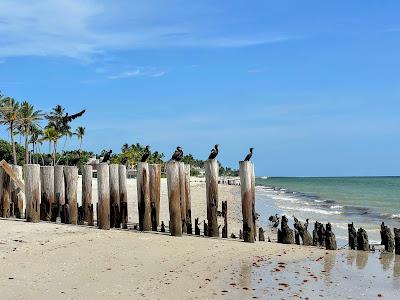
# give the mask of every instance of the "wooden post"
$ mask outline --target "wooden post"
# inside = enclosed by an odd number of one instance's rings
[[[107,163],[102,163],[97,166],[97,170],[98,192],[98,197],[97,216],[98,214],[97,223],[99,228],[106,230],[110,229],[110,199],[109,176],[109,167]]]
[[[14,209],[15,217],[18,218],[22,218],[24,214],[25,208],[25,197],[24,190],[20,190],[22,189],[14,182],[16,181],[12,181],[11,184],[11,199],[14,204]],[[14,165],[13,164],[12,168],[17,178],[22,182],[23,182],[23,175],[22,166]]]
[[[58,207],[58,211],[57,215],[61,214],[60,213],[61,208],[65,205],[65,187],[63,165],[58,165],[54,166],[54,183],[55,203],[56,203]],[[62,218],[61,222],[65,222],[64,216],[62,214]]]
[[[119,218],[122,223],[122,227],[123,229],[127,229],[128,218],[127,201],[127,181],[126,166],[124,165],[119,165],[119,172],[118,170],[119,178],[119,190],[120,210],[120,218]]]
[[[1,209],[0,216],[4,218],[9,218],[11,214],[11,179],[9,175],[3,170],[2,171],[2,178],[1,183],[2,185],[0,197],[1,197]]]
[[[40,172],[40,166],[37,164],[25,164],[23,167],[23,171],[25,178],[25,196],[27,204],[26,205],[26,218],[28,222],[39,222],[40,218],[40,213],[39,208],[41,195]]]
[[[68,206],[67,213],[69,217],[69,223],[76,225],[78,220],[77,196],[77,190],[78,172],[78,168],[74,166],[64,166],[65,186],[65,202]]]
[[[152,230],[156,232],[159,224],[160,196],[161,169],[161,165],[157,164],[151,164],[149,165],[150,187],[150,196],[151,212],[151,216]]]
[[[43,212],[41,212],[41,220],[47,221],[54,220],[51,215],[53,207],[54,201],[54,166],[40,166],[41,184],[41,208],[43,208]]]
[[[180,203],[180,195],[179,172],[179,163],[175,161],[169,161],[166,165],[167,180],[168,194],[169,206],[170,220],[170,224],[169,228],[172,236],[182,236],[181,212]]]
[[[253,166],[252,162],[248,161],[240,161],[239,163],[240,167],[239,171],[241,186],[242,211],[243,217],[243,237],[245,242],[249,242],[253,243],[255,240],[255,233],[254,222],[253,218],[255,214],[253,201],[254,197],[253,193],[255,188],[253,187],[254,183],[253,176]]]
[[[186,210],[186,218],[187,232],[188,234],[192,234],[192,229],[191,208],[191,202],[190,183],[190,165],[185,165],[185,190]]]
[[[119,185],[119,166],[116,164],[110,164],[109,167],[110,190],[110,227],[112,228],[114,227],[119,228],[120,226],[120,219],[119,221],[120,213],[120,205],[119,192],[120,194]]]
[[[151,216],[150,193],[150,189],[149,170],[148,163],[144,162],[140,162],[137,166],[137,195],[138,201],[139,223],[139,229],[142,231],[147,231],[151,230]]]
[[[88,222],[89,222],[90,213],[92,202],[92,181],[93,167],[90,165],[84,165],[82,168],[82,204],[84,211],[84,220]]]
[[[206,192],[207,202],[207,209],[208,231],[208,237],[219,237],[218,226],[217,216],[218,202],[218,173],[219,169],[217,160],[213,159],[210,159],[205,162]]]
[[[222,238],[227,238],[228,236],[227,219],[227,201],[222,201],[222,216],[224,219],[224,225],[222,229]]]
[[[185,165],[183,162],[179,162],[179,175],[180,195],[180,205],[181,215],[182,233],[187,232],[186,217],[186,201],[185,182]]]

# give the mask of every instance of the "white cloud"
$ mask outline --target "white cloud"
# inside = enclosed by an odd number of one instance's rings
[[[113,50],[127,50],[143,48],[182,47],[244,47],[284,41],[290,37],[280,34],[270,34],[261,32],[248,34],[226,34],[222,32],[235,32],[220,25],[221,18],[204,10],[208,10],[199,4],[189,4],[182,2],[166,4],[162,1],[149,2],[131,1],[117,6],[110,2],[68,0],[19,1],[4,0],[0,1],[0,57],[27,56],[62,56],[89,60],[96,55],[101,55]],[[211,26],[206,26],[203,17],[209,13],[207,24],[211,22]],[[219,30],[214,30],[213,26],[220,26]]]
[[[116,74],[108,76],[107,78],[112,80],[117,79],[121,79],[133,77],[160,77],[166,74],[165,73],[164,71],[151,70],[153,69],[145,68],[141,69],[137,68],[132,70],[126,71]]]

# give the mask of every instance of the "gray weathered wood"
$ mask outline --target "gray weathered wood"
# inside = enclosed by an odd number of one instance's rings
[[[186,215],[186,201],[185,182],[185,165],[183,162],[179,162],[179,175],[180,195],[180,204],[181,216],[182,232],[185,233],[187,232]]]
[[[90,213],[92,202],[92,181],[93,167],[90,165],[84,165],[81,170],[82,174],[82,204],[84,211],[84,218],[88,223],[91,212]]]
[[[185,167],[185,190],[186,210],[186,218],[187,232],[188,234],[192,234],[192,229],[191,208],[191,201],[190,182],[190,165],[186,164]]]
[[[139,229],[142,231],[148,231],[152,229],[151,224],[151,214],[150,193],[150,189],[149,170],[148,163],[144,162],[139,162],[137,166],[137,196],[138,202],[139,224]]]
[[[119,165],[119,190],[120,210],[120,219],[122,224],[122,228],[127,229],[128,217],[127,202],[128,198],[127,191],[127,177],[126,166],[124,165]]]
[[[245,242],[251,242],[251,243],[255,241],[255,233],[254,222],[253,218],[255,214],[254,209],[254,190],[253,169],[253,165],[251,161],[240,161],[239,163],[240,167],[239,171],[241,186],[242,213],[243,217],[243,237]]]
[[[0,207],[0,216],[4,218],[9,218],[11,214],[11,209],[10,211],[11,203],[11,179],[9,175],[3,169],[1,173],[2,177],[1,184],[2,184],[0,198],[1,196]]]
[[[78,220],[77,196],[78,171],[78,168],[74,166],[65,166],[64,168],[65,184],[65,203],[68,204],[69,210],[68,212],[69,216],[69,220],[71,224],[77,224]]]
[[[149,165],[150,187],[150,194],[151,214],[152,230],[156,232],[159,224],[160,202],[160,194],[161,172],[161,165],[157,164],[151,164]]]
[[[54,186],[55,202],[60,207],[65,204],[65,187],[63,165],[56,165],[54,168]]]
[[[218,174],[219,170],[218,163],[216,159],[210,159],[205,162],[205,169],[206,189],[207,209],[208,231],[208,236],[213,237],[219,237],[218,226],[217,216],[218,204]]]
[[[39,222],[40,218],[40,213],[39,209],[41,194],[40,171],[40,166],[37,164],[27,164],[23,166],[23,170],[25,181],[25,187],[26,209],[26,218],[28,222]]]
[[[97,223],[99,228],[106,230],[110,229],[110,199],[109,176],[109,167],[107,163],[102,163],[97,166],[97,170],[98,192],[98,203],[97,216],[98,214]]]
[[[182,236],[181,212],[180,203],[180,195],[179,172],[179,163],[175,161],[169,161],[166,165],[167,180],[168,196],[169,204],[170,224],[169,229],[170,227],[170,232],[172,236]]]
[[[52,212],[53,206],[55,202],[54,191],[54,166],[41,166],[40,170],[41,180],[41,204],[44,209],[44,211],[42,215],[42,219],[49,222],[52,218],[51,214]]]
[[[14,204],[14,209],[15,217],[18,218],[22,218],[24,217],[25,205],[25,193],[24,189],[21,189],[19,185],[15,182],[17,181],[12,180],[11,185],[11,199]],[[24,184],[23,179],[23,170],[22,166],[14,165],[13,164],[12,168],[16,177],[21,182]]]
[[[115,227],[119,228],[120,226],[120,203],[119,176],[119,168],[118,164],[110,164],[109,167],[110,192],[110,227]]]

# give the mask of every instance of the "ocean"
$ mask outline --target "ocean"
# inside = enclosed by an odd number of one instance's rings
[[[292,220],[292,215],[303,221],[308,218],[312,224],[316,220],[326,223],[330,221],[337,239],[341,240],[342,246],[347,240],[347,224],[353,222],[356,228],[362,227],[368,232],[370,243],[380,243],[380,225],[382,221],[391,227],[400,227],[400,177],[267,177],[258,177],[256,181],[256,210],[261,216],[260,222],[264,226],[268,226],[268,217],[273,214],[286,215]],[[313,224],[308,229],[312,232]]]

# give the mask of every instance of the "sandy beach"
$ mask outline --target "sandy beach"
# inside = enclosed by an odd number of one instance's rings
[[[236,239],[209,238],[193,236],[172,237],[167,234],[117,229],[105,231],[89,227],[47,223],[28,223],[21,220],[2,220],[0,222],[0,281],[1,299],[207,299],[286,299],[290,298],[309,299],[323,298],[332,299],[367,299],[376,298],[395,299],[400,289],[400,257],[393,254],[367,253],[344,250],[332,251],[311,247],[263,242],[248,244]],[[239,232],[241,218],[240,186],[219,185],[219,201],[228,200],[228,234]],[[192,217],[200,217],[201,222],[206,217],[205,194],[205,185],[203,181],[191,182],[192,201]],[[130,226],[138,221],[135,180],[131,178],[128,182],[128,202]],[[163,178],[161,185],[161,210],[160,219],[168,223],[168,206],[166,182]],[[93,199],[95,204],[97,197],[97,181],[93,179]]]

